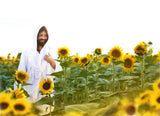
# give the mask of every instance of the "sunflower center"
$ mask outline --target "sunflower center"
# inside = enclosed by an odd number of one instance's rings
[[[2,110],[6,109],[9,105],[9,104],[5,102],[1,102],[3,103],[0,103],[0,110]]]
[[[131,115],[135,114],[136,110],[134,106],[130,105],[132,106],[128,106],[126,109],[126,113],[129,115]]]
[[[119,50],[115,50],[112,52],[112,56],[115,57],[120,57],[121,54]]]
[[[50,83],[44,83],[43,85],[43,89],[47,90],[50,89]]]
[[[160,95],[157,99],[157,102],[160,103]]]
[[[25,78],[25,75],[20,73],[19,72],[18,77],[21,81],[22,80]]]
[[[142,48],[142,46],[139,46],[137,49],[137,51],[142,52],[146,51],[144,50],[146,49]]]
[[[74,61],[75,62],[77,63],[79,60],[79,58],[75,58]]]
[[[63,49],[59,52],[63,55],[66,55],[67,54],[67,50]]]
[[[96,53],[99,54],[103,53],[102,52],[101,49],[96,49]]]
[[[132,62],[131,59],[125,59],[124,64],[125,67],[130,68],[132,66]]]
[[[106,63],[110,62],[108,61],[110,60],[106,57],[102,60]]]
[[[22,111],[26,108],[21,104],[16,104],[14,107],[16,110]]]
[[[82,61],[82,63],[87,63],[87,58],[84,58],[80,61]]]
[[[98,51],[96,52],[101,53],[101,50],[99,49],[96,50]]]

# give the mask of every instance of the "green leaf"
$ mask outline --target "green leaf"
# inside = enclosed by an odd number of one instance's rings
[[[98,85],[108,85],[109,86],[110,85],[108,80],[102,78],[98,78],[98,83],[97,81]]]
[[[82,69],[79,75],[81,77],[86,77],[87,75],[87,70],[83,69],[83,71]]]
[[[155,58],[151,55],[146,57],[145,58],[145,62],[150,64],[154,63],[152,62],[156,60],[156,58]]]
[[[23,90],[23,94],[24,93],[26,97],[30,97],[30,96],[27,91],[23,88],[20,89]]]
[[[33,85],[30,83],[23,83],[22,86]]]
[[[55,72],[51,74],[48,75],[53,76],[55,76],[59,78],[63,78],[61,77],[65,74],[64,73],[63,71],[58,71],[60,72]]]
[[[117,80],[121,81],[134,80],[136,80],[140,78],[139,76],[124,76],[121,78]]]
[[[10,79],[6,80],[7,81],[15,81],[15,78]]]
[[[103,57],[109,57],[109,55],[105,54],[100,55]]]
[[[56,77],[54,79],[53,77],[54,84],[59,83],[61,83],[61,79]]]
[[[46,104],[54,106],[53,104],[54,98],[55,97],[50,97],[46,96],[42,98],[36,102],[36,104],[41,105]]]

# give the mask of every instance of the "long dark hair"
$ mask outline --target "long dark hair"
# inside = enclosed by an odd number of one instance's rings
[[[40,33],[44,31],[46,32],[47,36],[47,41],[49,37],[47,28],[44,26],[42,26],[39,30],[38,34],[37,35],[37,40],[38,38]]]

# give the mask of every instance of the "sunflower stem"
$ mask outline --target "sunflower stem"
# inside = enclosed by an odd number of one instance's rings
[[[97,85],[98,81],[97,83],[98,79],[98,73],[97,75],[98,71],[98,67],[99,69],[98,64],[98,59],[96,54],[95,58],[96,56],[96,71],[97,69],[96,73],[97,71],[96,76],[96,86],[95,93],[95,97],[97,97],[98,91]]]
[[[76,75],[75,80],[76,87],[75,88],[77,92],[78,86],[78,80]],[[76,95],[72,96],[76,98],[77,95],[78,97],[77,93]],[[75,103],[77,103],[77,99],[75,99]],[[77,67],[76,66],[76,71],[78,71]]]
[[[51,104],[50,106],[50,116],[51,116]],[[50,99],[51,97],[51,95],[49,94]]]
[[[113,63],[112,67],[113,65],[113,92],[115,92],[115,64]]]
[[[19,88],[19,82],[17,85],[17,88]]]
[[[145,58],[143,54],[142,58],[141,67],[141,87],[143,90],[144,86],[144,68]]]
[[[96,85],[95,94],[95,98],[97,95],[97,85],[98,77],[96,73]]]
[[[64,85],[63,89],[64,87],[64,92],[63,96],[64,100],[64,107],[66,103],[66,84],[67,80],[66,82],[67,76],[67,69],[68,68],[64,67],[64,80],[65,80],[63,85]]]
[[[89,97],[88,90],[88,74],[86,74],[86,85],[85,86],[87,99],[87,104],[88,102]],[[87,71],[87,67],[85,67],[86,72]]]

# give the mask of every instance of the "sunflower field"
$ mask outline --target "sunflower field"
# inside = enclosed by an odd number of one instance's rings
[[[39,82],[39,90],[41,94],[46,95],[35,103],[31,103],[27,98],[29,96],[26,91],[22,88],[13,89],[13,84],[15,80],[16,82],[15,76],[17,75],[21,77],[20,80],[23,76],[27,77],[25,81],[17,81],[27,86],[26,80],[29,79],[27,72],[17,71],[17,69],[19,62],[20,54],[17,55],[16,60],[11,59],[7,59],[2,56],[0,58],[0,78],[2,89],[1,87],[0,100],[0,115],[5,116],[50,116],[159,116],[160,112],[160,52],[153,54],[152,42],[139,42],[133,49],[135,54],[124,53],[122,48],[118,46],[115,46],[109,50],[107,54],[102,54],[102,48],[96,48],[92,53],[85,55],[87,56],[80,57],[78,53],[71,56],[69,48],[63,47],[58,48],[58,58],[56,59],[60,64],[63,70],[47,75],[54,76],[53,81],[49,78],[43,79]],[[44,110],[46,113],[41,114],[42,110],[38,107],[46,105]]]

